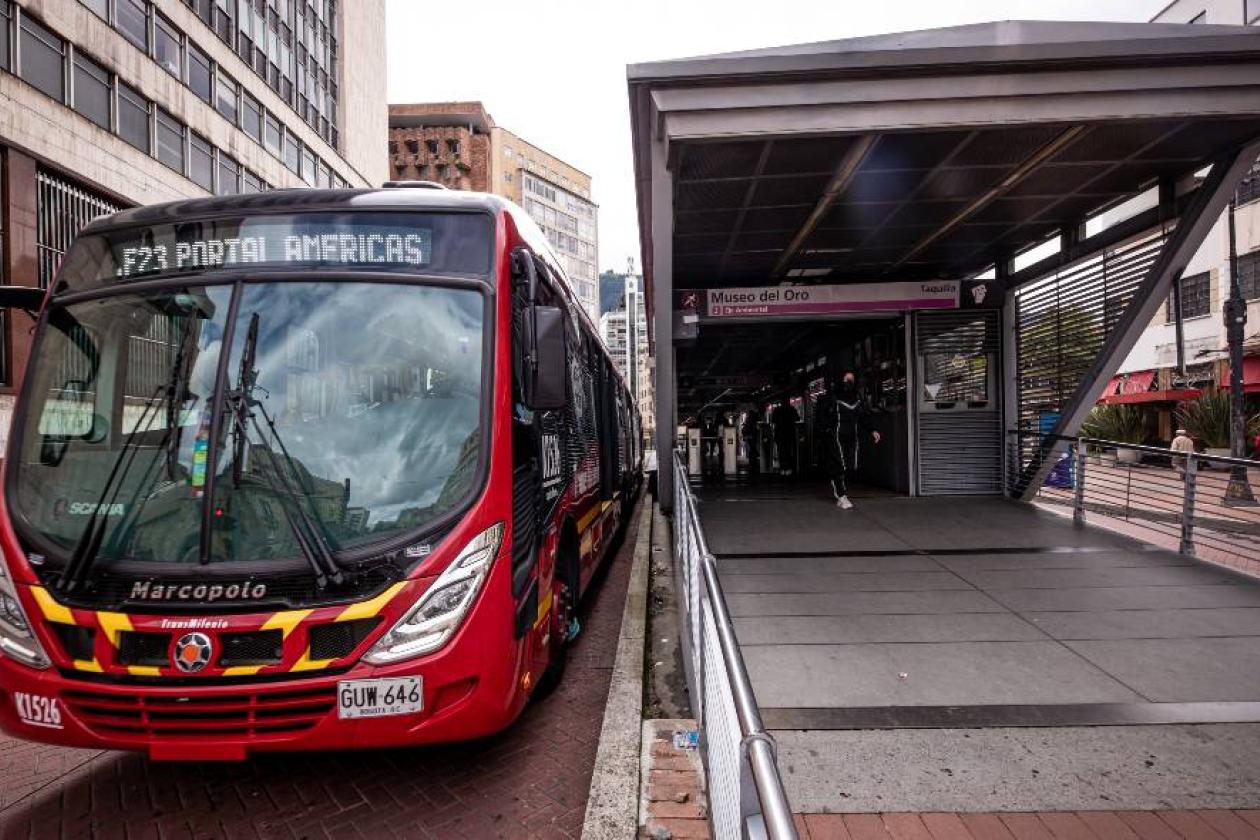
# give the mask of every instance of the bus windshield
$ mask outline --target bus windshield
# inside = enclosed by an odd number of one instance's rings
[[[21,529],[51,555],[68,561],[94,528],[92,562],[210,563],[299,558],[304,552],[302,522],[332,553],[350,550],[419,529],[466,503],[476,487],[485,430],[484,372],[488,306],[486,294],[466,282],[357,280],[348,270],[317,280],[302,278],[199,285],[190,277],[62,305],[53,300],[21,414],[11,503]]]

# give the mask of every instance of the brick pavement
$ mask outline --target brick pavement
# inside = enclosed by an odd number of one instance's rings
[[[1185,810],[1156,812],[1108,811],[1015,813],[965,813],[797,814],[795,820],[801,840],[1255,840],[1260,837],[1260,810]]]
[[[243,763],[153,764],[142,756],[128,753],[83,751],[29,744],[0,736],[0,840],[60,838],[197,838],[470,838],[576,838],[580,836],[631,563],[639,515],[636,510],[623,543],[582,607],[583,632],[571,650],[566,678],[551,696],[527,708],[519,721],[504,733],[476,742],[403,750],[261,756]]]

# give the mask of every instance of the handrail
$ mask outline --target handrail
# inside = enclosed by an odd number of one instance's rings
[[[686,520],[686,525],[695,536],[700,556],[700,567],[716,630],[724,667],[730,686],[743,746],[762,810],[762,816],[768,837],[772,840],[797,840],[797,832],[778,768],[773,738],[764,727],[718,576],[715,559],[708,547],[689,485],[687,472],[676,450],[674,456],[675,492],[675,516]]]
[[[1169,448],[1089,437],[1042,433],[1026,430],[1007,430],[1008,435],[1020,437],[1031,437],[1049,441],[1062,442],[1109,448],[1124,449],[1158,455],[1185,455]],[[1246,467],[1260,467],[1260,461],[1213,454],[1195,453],[1201,458],[1209,459],[1214,463],[1220,463]]]

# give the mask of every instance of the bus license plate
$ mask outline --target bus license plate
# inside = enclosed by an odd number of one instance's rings
[[[421,677],[389,678],[340,681],[338,685],[338,718],[343,719],[367,718],[400,715],[420,712],[423,707],[423,686]]]

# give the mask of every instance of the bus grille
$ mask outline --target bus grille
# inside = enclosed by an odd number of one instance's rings
[[[121,735],[182,738],[201,736],[212,738],[227,736],[261,736],[296,733],[312,728],[334,708],[336,691],[332,686],[291,691],[218,695],[147,695],[111,694],[78,690],[63,692],[62,697],[71,712],[85,725],[103,735]]]

